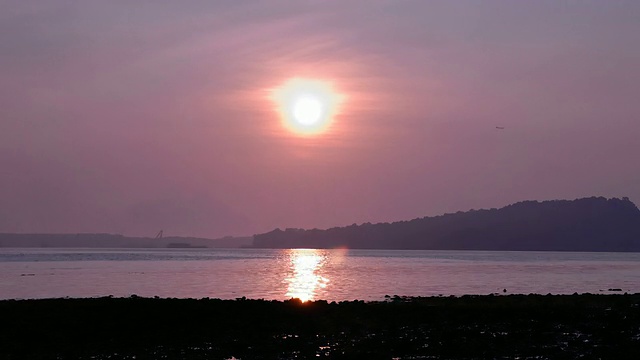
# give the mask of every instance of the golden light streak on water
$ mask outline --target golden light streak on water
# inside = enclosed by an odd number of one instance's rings
[[[320,275],[320,271],[325,264],[326,260],[326,255],[319,250],[311,249],[289,249],[290,268],[288,276],[286,279],[288,286],[286,297],[297,298],[304,302],[314,300],[317,290],[328,287],[329,279]]]

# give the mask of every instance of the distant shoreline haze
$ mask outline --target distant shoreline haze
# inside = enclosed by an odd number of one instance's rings
[[[252,241],[252,237],[227,237],[216,239],[189,237],[178,237],[170,236],[158,238],[142,237],[132,237],[116,234],[89,233],[69,234],[26,234],[0,233],[0,247],[9,247],[14,248],[29,247],[52,248],[170,248],[237,248],[249,246]]]
[[[267,233],[255,235],[253,245],[257,248],[331,248],[390,249],[443,250],[539,251],[572,251],[617,252],[640,251],[640,210],[627,198],[615,198],[593,197],[574,200],[532,201],[519,202],[499,209],[476,210],[390,223],[367,223],[323,230],[277,229]]]
[[[324,248],[431,250],[549,251],[589,251],[640,252],[640,210],[627,198],[590,197],[575,200],[523,201],[497,209],[474,210],[388,223],[369,223],[324,229],[276,229],[270,232],[246,237],[226,237],[218,239],[168,236],[159,238],[143,237],[132,237],[116,234],[28,234],[0,233],[0,247],[38,247],[141,248]]]

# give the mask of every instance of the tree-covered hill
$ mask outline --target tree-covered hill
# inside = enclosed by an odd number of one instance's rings
[[[640,210],[627,198],[613,198],[593,197],[575,200],[533,201],[520,202],[498,209],[476,210],[390,223],[365,224],[319,230],[288,229],[284,230],[277,229],[268,233],[255,235],[252,246],[260,248],[333,248],[337,247],[383,249],[484,250],[510,250],[519,251],[530,250],[553,251],[640,251]]]

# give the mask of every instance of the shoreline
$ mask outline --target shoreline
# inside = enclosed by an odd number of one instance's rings
[[[303,303],[296,299],[282,301],[242,299],[230,300],[127,297],[73,298],[19,300],[0,300],[0,312],[4,326],[0,327],[0,358],[59,359],[174,359],[293,359],[320,358],[343,359],[450,359],[514,358],[531,359],[593,357],[624,359],[640,358],[640,293],[633,294],[515,295],[477,295],[430,297],[390,297],[385,301],[366,302],[361,300],[337,302],[315,301]]]

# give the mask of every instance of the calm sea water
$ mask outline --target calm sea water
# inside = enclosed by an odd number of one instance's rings
[[[624,292],[640,292],[640,253],[494,252],[466,251],[313,250],[307,249],[276,250],[231,249],[0,249],[0,299],[65,297],[128,296],[132,295],[188,298],[205,297],[231,299],[240,297],[274,299],[300,298],[304,300],[323,299],[331,301],[359,299],[366,300],[383,300],[385,295],[423,296],[503,293],[504,288],[508,294],[519,293],[561,294],[574,293],[610,293],[609,289],[620,289]]]

